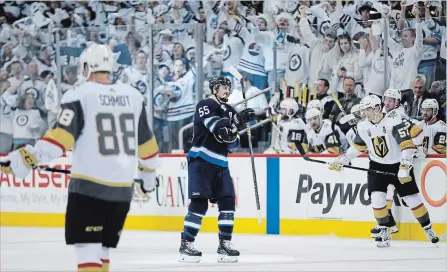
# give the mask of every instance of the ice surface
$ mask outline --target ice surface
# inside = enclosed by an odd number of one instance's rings
[[[111,271],[299,271],[447,271],[447,242],[441,242],[438,248],[427,242],[393,241],[391,248],[378,249],[372,240],[366,239],[345,239],[330,237],[248,235],[234,235],[233,241],[236,248],[242,252],[238,264],[220,264],[216,263],[217,234],[209,233],[200,233],[195,246],[203,252],[202,262],[198,264],[187,264],[178,262],[179,233],[169,232],[123,231],[122,238],[118,249],[113,250],[111,254]],[[22,228],[0,227],[0,271],[75,271],[76,265],[74,248],[64,245],[64,229],[38,228]]]

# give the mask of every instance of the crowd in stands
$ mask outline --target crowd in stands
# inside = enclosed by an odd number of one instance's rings
[[[248,98],[266,89],[265,93],[249,100],[248,106],[255,109],[258,122],[275,115],[282,99],[293,98],[300,105],[295,115],[304,119],[304,113],[309,105],[318,103],[324,118],[336,123],[367,94],[375,94],[381,97],[387,89],[398,89],[402,92],[401,102],[407,114],[416,120],[421,116],[420,107],[424,99],[435,98],[440,106],[439,114],[445,118],[446,84],[446,1],[391,1],[365,0],[345,1],[275,0],[261,1],[216,0],[195,1],[91,1],[0,1],[0,153],[5,153],[27,144],[33,144],[55,121],[63,94],[77,84],[77,58],[89,42],[108,44],[115,53],[117,63],[113,79],[131,84],[146,97],[153,110],[153,127],[161,152],[166,153],[179,149],[179,129],[192,122],[198,95],[198,72],[204,75],[203,96],[211,96],[207,82],[212,76],[228,76],[233,81],[233,92],[228,103],[235,104],[242,100],[241,86],[229,73],[229,67],[234,66],[244,73],[249,83],[246,90]],[[253,142],[257,151],[262,152],[271,145],[271,125],[267,124],[254,129]],[[185,130],[183,151],[187,151],[191,140],[192,129]],[[197,54],[197,41],[202,42],[203,37],[203,55]],[[199,38],[197,28],[192,24],[202,24],[204,35]],[[247,147],[246,139],[242,138],[241,152]],[[334,100],[334,96],[341,102],[341,109]],[[198,58],[202,58],[202,67],[198,67]],[[339,124],[343,132],[350,129]]]

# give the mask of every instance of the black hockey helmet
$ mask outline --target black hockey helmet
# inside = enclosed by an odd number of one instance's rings
[[[217,88],[222,85],[227,86],[229,87],[230,91],[232,86],[231,81],[227,78],[223,76],[218,76],[211,78],[209,81],[209,87],[211,91],[212,94],[214,94],[214,88]]]

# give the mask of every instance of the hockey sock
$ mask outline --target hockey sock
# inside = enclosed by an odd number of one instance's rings
[[[422,202],[418,193],[413,195],[407,196],[406,195],[405,200],[407,204],[409,208],[410,207],[415,217],[423,228],[431,224],[429,214],[425,206]]]
[[[208,199],[193,198],[188,208],[188,212],[185,217],[184,224],[184,228],[182,234],[182,239],[192,242],[194,242],[197,235],[200,229],[202,222],[203,217],[206,213],[208,208]]]
[[[221,199],[219,199],[218,204],[219,212],[218,221],[219,235],[219,239],[230,240],[231,240],[234,226],[235,199],[234,197],[224,197]]]
[[[219,239],[230,240],[231,240],[233,231],[234,223],[234,211],[221,211],[219,214],[218,218],[219,238]]]
[[[102,251],[101,244],[97,243],[84,243],[80,244],[75,244],[77,259],[78,267],[77,271],[90,272],[102,272],[102,263],[100,259]]]
[[[102,247],[102,254],[101,258],[102,264],[102,271],[105,272],[109,272],[110,270],[110,264],[109,253],[109,249],[106,247]]]
[[[389,214],[386,203],[386,193],[382,192],[372,192],[371,195],[371,199],[373,210],[374,215],[378,224],[382,226],[390,226]]]

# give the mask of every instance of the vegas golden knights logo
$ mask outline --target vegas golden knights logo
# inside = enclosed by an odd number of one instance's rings
[[[389,150],[385,138],[385,136],[378,136],[372,139],[373,144],[375,153],[378,157],[383,158],[388,154]]]

